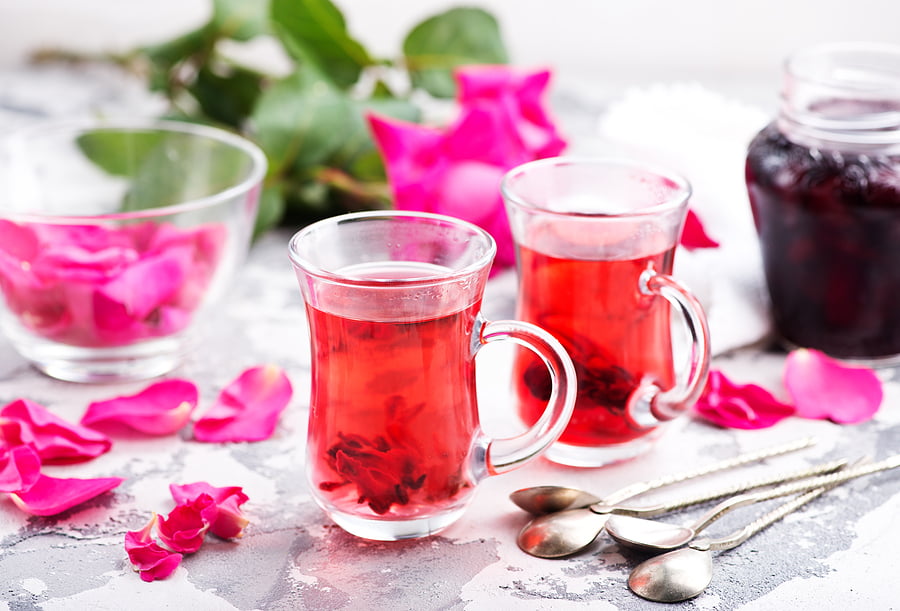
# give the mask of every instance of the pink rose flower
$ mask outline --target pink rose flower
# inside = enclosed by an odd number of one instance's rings
[[[512,266],[515,261],[514,246],[500,191],[500,182],[506,171],[527,161],[559,154],[566,145],[549,116],[542,99],[551,74],[546,70],[531,72],[515,70],[507,66],[474,66],[457,70],[459,115],[446,130],[370,115],[369,121],[373,136],[383,158],[397,209],[431,212],[445,214],[475,223],[491,233],[497,243],[496,269]]]
[[[157,528],[160,539],[170,550],[185,553],[192,553],[197,551],[203,543],[206,534],[215,519],[218,510],[214,499],[209,494],[202,494],[191,501],[177,505],[165,518],[160,517]]]
[[[242,488],[237,486],[225,487],[215,487],[205,482],[181,485],[170,484],[170,491],[177,504],[191,503],[204,494],[210,496],[216,504],[217,512],[209,530],[213,534],[224,539],[239,538],[243,536],[243,529],[249,524],[249,520],[244,516],[241,506],[248,500],[248,496],[243,492]]]

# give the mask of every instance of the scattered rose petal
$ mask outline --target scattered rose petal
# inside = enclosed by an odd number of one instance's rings
[[[194,437],[201,442],[258,441],[268,439],[273,434],[281,412],[287,407],[292,395],[292,387],[285,373],[274,364],[247,369],[221,392],[215,404],[194,424]]]
[[[0,445],[0,492],[14,493],[28,490],[36,483],[40,476],[41,461],[38,455],[32,447],[27,445],[21,445],[12,447]]]
[[[51,516],[62,512],[100,495],[120,485],[123,479],[119,477],[87,479],[67,478],[56,478],[41,474],[35,483],[27,490],[10,495],[14,503],[23,510],[31,514],[41,516]]]
[[[722,427],[746,429],[758,429],[770,427],[795,413],[794,407],[779,401],[767,390],[755,384],[738,385],[729,380],[721,371],[711,370],[705,390],[695,406],[695,410],[704,418]]]
[[[164,549],[152,539],[151,532],[159,517],[155,513],[149,523],[141,530],[127,532],[125,536],[125,547],[126,551],[135,571],[139,573],[141,579],[146,582],[164,579],[171,575],[180,564],[183,557],[182,554]]]
[[[215,487],[205,482],[181,485],[171,484],[170,491],[176,503],[181,504],[190,502],[198,498],[201,494],[206,494],[213,498],[218,508],[218,513],[210,528],[210,532],[219,537],[225,539],[240,538],[243,534],[243,530],[249,523],[240,508],[248,499],[241,487],[234,486],[228,487]]]
[[[166,518],[159,517],[158,534],[163,544],[174,551],[185,553],[192,553],[197,551],[202,544],[206,534],[216,517],[218,510],[214,499],[209,494],[201,494],[196,499],[176,506]]]
[[[719,242],[709,237],[700,218],[693,210],[689,209],[686,216],[685,223],[680,241],[680,244],[689,250],[708,248],[716,248],[720,246]]]
[[[174,433],[186,425],[194,408],[198,402],[198,391],[196,385],[192,382],[180,379],[169,379],[151,385],[135,395],[118,397],[108,400],[91,403],[80,421],[82,425],[96,427],[111,424],[119,424],[150,435],[166,435]]]
[[[70,423],[55,415],[44,407],[27,399],[19,399],[8,404],[0,410],[0,417],[16,420],[24,424],[21,430],[22,441],[33,445],[44,463],[63,462],[93,458],[107,452],[111,447],[111,441],[103,434],[87,427]]]
[[[798,349],[791,352],[785,361],[784,383],[796,406],[798,416],[814,419],[828,419],[836,423],[849,424],[864,422],[872,418],[878,410],[883,400],[883,390],[881,382],[872,369],[845,365],[817,350]]]

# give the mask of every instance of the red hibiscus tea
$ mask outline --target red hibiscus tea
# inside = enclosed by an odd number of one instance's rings
[[[326,219],[300,230],[290,241],[290,253],[306,306],[312,362],[306,474],[313,498],[338,525],[354,535],[374,540],[394,540],[426,536],[440,531],[459,519],[481,479],[517,468],[539,456],[560,436],[571,414],[575,399],[574,367],[560,345],[546,332],[524,321],[486,321],[479,312],[496,245],[484,230],[458,219],[425,213],[391,211],[355,213]],[[554,379],[541,424],[497,444],[480,430],[476,391],[475,354],[488,342],[510,340],[536,351]]]
[[[314,360],[309,439],[310,480],[324,502],[345,513],[369,517],[414,518],[462,506],[473,489],[468,458],[478,426],[470,352],[472,331],[480,303],[448,303],[444,313],[418,320],[411,311],[399,310],[389,280],[381,293],[355,303],[352,296],[333,294],[328,301],[339,305],[340,312],[327,312],[308,305],[312,344],[318,352]],[[384,279],[423,276],[422,268],[400,264],[368,271],[364,277]]]
[[[654,295],[642,294],[639,288],[641,275],[647,268],[668,273],[672,268],[673,248],[654,255],[631,259],[591,261],[553,257],[522,247],[520,251],[520,300],[518,318],[538,324],[556,336],[568,351],[575,365],[578,387],[576,407],[569,424],[559,441],[566,444],[590,447],[628,442],[647,434],[653,429],[636,426],[625,414],[630,395],[646,377],[667,389],[675,383],[670,324],[670,307],[666,300]],[[539,416],[546,401],[550,383],[546,370],[533,355],[519,350],[514,371],[521,414],[525,421],[532,422]]]
[[[660,424],[681,414],[694,403],[704,387],[709,365],[708,332],[702,308],[693,295],[672,277],[673,257],[686,214],[690,187],[685,179],[627,160],[554,158],[528,163],[507,173],[501,186],[516,244],[519,279],[518,318],[549,330],[566,348],[574,362],[577,381],[576,407],[567,429],[546,455],[553,461],[574,466],[599,466],[633,457],[651,448]],[[519,352],[513,369],[522,420],[535,422],[537,406],[550,395],[549,379],[532,356]],[[687,359],[675,361],[672,336],[673,311],[678,313],[689,338]]]

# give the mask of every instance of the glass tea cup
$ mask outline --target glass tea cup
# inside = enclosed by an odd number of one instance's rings
[[[248,251],[267,160],[255,144],[224,130],[176,121],[133,120],[117,121],[72,120],[40,123],[6,137],[0,152],[0,325],[14,348],[41,371],[62,381],[109,382],[157,377],[174,369],[196,348],[214,310]]]
[[[575,363],[578,385],[575,410],[567,428],[545,455],[552,461],[573,466],[600,466],[634,457],[650,449],[662,429],[661,424],[685,412],[703,392],[709,368],[709,339],[706,318],[698,300],[671,275],[674,255],[687,210],[691,186],[679,176],[632,161],[600,158],[552,158],[527,163],[508,172],[501,185],[516,246],[519,281],[517,318],[542,326],[560,340]],[[549,392],[549,381],[533,357],[519,350],[513,369],[520,412],[525,422],[534,421]],[[689,333],[687,368],[677,368],[672,331],[672,305]]]
[[[414,212],[363,212],[328,218],[298,231],[288,246],[306,308],[311,344],[312,372],[306,470],[313,498],[338,525],[354,535],[373,540],[395,540],[432,535],[459,519],[481,479],[513,469],[537,457],[559,436],[571,415],[576,391],[572,362],[554,338],[534,325],[516,321],[485,321],[480,314],[481,301],[496,247],[488,232],[456,218]],[[488,342],[512,341],[530,348],[548,372],[548,395],[535,425],[516,437],[489,439],[480,429],[475,382],[475,354]]]

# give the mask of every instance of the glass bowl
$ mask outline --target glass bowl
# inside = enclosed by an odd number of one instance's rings
[[[15,350],[51,377],[78,382],[106,382],[150,378],[172,371],[195,348],[212,308],[216,307],[248,251],[267,162],[260,148],[236,135],[214,128],[173,121],[73,122],[43,124],[7,137],[0,154],[0,326]]]

